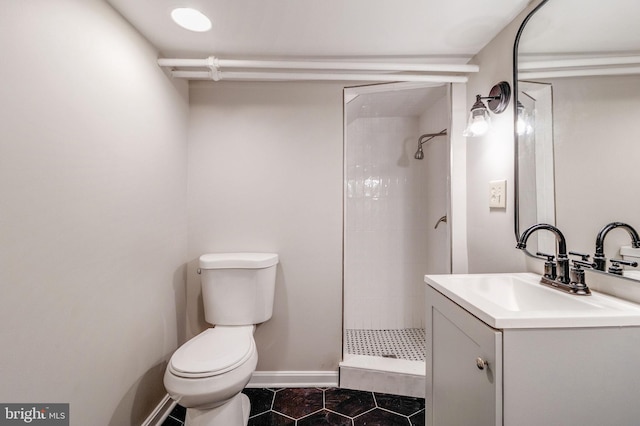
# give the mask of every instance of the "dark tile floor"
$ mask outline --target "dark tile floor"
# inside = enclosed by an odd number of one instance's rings
[[[251,411],[248,426],[372,426],[423,426],[425,422],[425,399],[336,388],[307,388],[249,389],[243,391],[251,400]],[[161,426],[183,426],[185,411],[184,407],[177,406]]]

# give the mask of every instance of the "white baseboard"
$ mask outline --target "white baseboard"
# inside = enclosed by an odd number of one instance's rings
[[[249,388],[269,388],[292,387],[338,387],[339,375],[338,371],[257,371],[253,373],[252,378],[247,386]]]
[[[167,393],[160,402],[152,412],[145,420],[140,426],[160,426],[169,415],[177,403],[177,402],[170,398],[170,397]]]

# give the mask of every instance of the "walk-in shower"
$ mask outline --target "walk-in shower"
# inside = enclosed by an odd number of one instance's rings
[[[351,388],[424,397],[425,383],[425,290],[424,275],[428,273],[446,273],[450,271],[449,229],[446,223],[433,227],[448,211],[447,183],[449,158],[447,129],[450,123],[450,106],[449,85],[441,85],[407,89],[390,86],[361,87],[345,91],[345,103],[344,270],[344,351],[340,371],[340,386]],[[427,143],[435,138],[439,143]]]

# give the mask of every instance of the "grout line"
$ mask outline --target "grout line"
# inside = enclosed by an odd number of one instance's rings
[[[273,393],[270,407],[270,411],[273,411],[273,408],[275,403],[275,399],[276,395],[279,390],[273,390]]]
[[[302,420],[308,417],[323,411],[325,410],[324,407],[322,408],[317,410],[308,414],[307,414],[300,418],[295,420],[296,423],[296,425],[299,420]],[[280,414],[283,414],[281,413],[277,412]]]
[[[183,425],[184,425],[184,419],[182,420],[173,416],[169,415],[168,418],[171,418],[179,422]]]
[[[353,422],[354,420],[366,414],[375,410],[376,410],[377,406],[376,406],[355,416],[351,418]]]
[[[390,413],[407,418],[409,420],[412,415],[407,415],[382,407],[377,407],[382,411],[388,412]]]

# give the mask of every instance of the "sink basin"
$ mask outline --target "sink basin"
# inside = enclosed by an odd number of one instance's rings
[[[543,287],[542,285],[534,285],[528,280],[516,276],[504,275],[488,277],[484,276],[477,277],[477,284],[464,286],[464,290],[475,293],[476,297],[484,298],[487,302],[495,304],[504,309],[511,311],[545,311],[568,310],[585,310],[592,309],[593,305],[586,300],[579,300],[589,296],[574,296],[568,297],[559,291]],[[533,284],[539,284],[538,279]]]
[[[587,327],[640,325],[640,305],[593,291],[591,296],[580,296],[567,294],[540,284],[540,276],[532,273],[514,273],[506,274],[425,275],[426,283],[489,325],[496,328]]]

